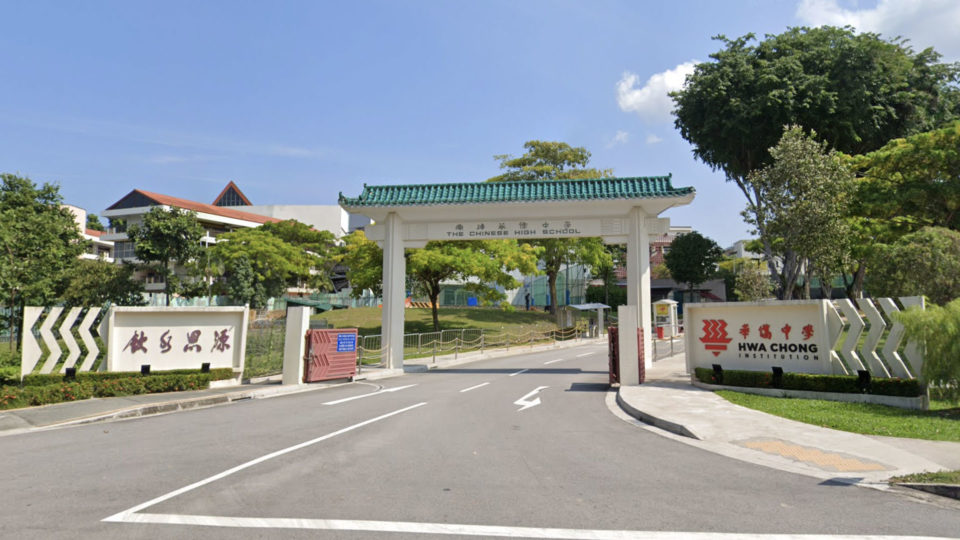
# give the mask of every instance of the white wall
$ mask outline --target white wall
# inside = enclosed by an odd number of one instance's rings
[[[237,210],[284,220],[293,219],[306,224],[318,230],[326,230],[332,232],[338,239],[349,232],[349,214],[338,205],[259,205],[257,206],[249,206],[229,207]]]

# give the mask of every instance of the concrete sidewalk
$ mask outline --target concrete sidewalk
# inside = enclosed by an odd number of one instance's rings
[[[679,354],[656,362],[646,373],[646,382],[638,386],[620,387],[617,397],[618,404],[631,416],[685,438],[687,442],[711,451],[746,461],[819,478],[847,483],[881,484],[888,477],[919,472],[960,469],[960,443],[869,436],[833,430],[781,418],[735,405],[711,392],[693,386],[685,370],[684,356]]]

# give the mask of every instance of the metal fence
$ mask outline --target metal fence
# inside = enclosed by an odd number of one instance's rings
[[[244,376],[246,378],[274,375],[282,373],[286,322],[285,317],[275,319],[262,319],[253,321],[249,325],[247,334]]]
[[[455,355],[466,352],[498,349],[580,339],[586,336],[586,327],[575,327],[566,329],[548,330],[535,330],[516,332],[489,331],[481,329],[465,329],[443,330],[439,332],[404,334],[404,358],[434,358],[445,355]],[[381,334],[359,337],[358,354],[358,361],[362,367],[385,367],[385,347],[383,347]]]

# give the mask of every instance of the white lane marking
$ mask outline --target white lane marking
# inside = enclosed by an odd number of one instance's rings
[[[427,404],[427,402],[422,402],[361,422],[339,430],[257,458],[217,474],[128,509],[106,518],[102,521],[109,522],[127,521],[134,513],[216,481],[261,463],[297,450],[316,444],[359,428],[411,410]]]
[[[130,523],[211,526],[220,527],[324,530],[371,532],[473,536],[519,538],[542,538],[572,540],[628,540],[632,539],[671,540],[691,539],[696,540],[859,540],[869,538],[875,540],[901,538],[903,536],[881,536],[810,534],[755,534],[734,533],[572,529],[433,523],[322,519],[240,517],[148,513],[130,515],[125,521]],[[935,537],[909,537],[914,540],[935,540]]]
[[[528,371],[528,369],[523,369],[516,372],[510,374],[509,376],[512,377],[519,374],[524,373]]]
[[[342,399],[323,403],[323,405],[334,405],[368,397],[385,393],[395,392],[401,390],[415,386],[417,384],[412,384],[410,385],[402,386],[391,388],[386,388],[378,391]]]
[[[485,382],[462,390],[460,390],[460,393],[464,393],[478,388],[491,384],[489,382]]]
[[[540,386],[535,389],[514,402],[515,405],[520,405],[522,406],[517,412],[539,405],[541,402],[539,397],[528,401],[527,398],[534,395],[538,393],[542,390],[548,388],[548,386]]]
[[[560,359],[551,360],[543,363],[545,364],[543,365],[547,365],[559,362],[566,360],[562,358]]]
[[[588,356],[595,354],[596,353],[585,353],[581,354],[575,356],[578,358]]]

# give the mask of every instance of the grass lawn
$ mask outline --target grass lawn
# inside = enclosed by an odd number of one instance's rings
[[[769,397],[723,390],[716,393],[735,404],[794,420],[829,428],[862,434],[946,441],[960,442],[960,408],[945,402],[931,400],[931,409],[926,411],[903,409],[883,405]]]
[[[889,482],[896,483],[926,483],[949,484],[955,484],[960,485],[960,469],[953,471],[945,471],[920,473],[894,477],[890,478]]]
[[[544,331],[556,328],[554,316],[542,311],[518,311],[512,312],[497,308],[471,307],[448,307],[439,309],[439,319],[441,330],[469,328],[495,331],[522,332],[534,330]],[[382,308],[364,307],[330,311],[312,316],[316,320],[324,319],[335,328],[358,328],[360,335],[376,335],[381,333],[381,324]],[[410,308],[404,310],[404,333],[424,333],[433,332],[432,313],[429,308]]]

